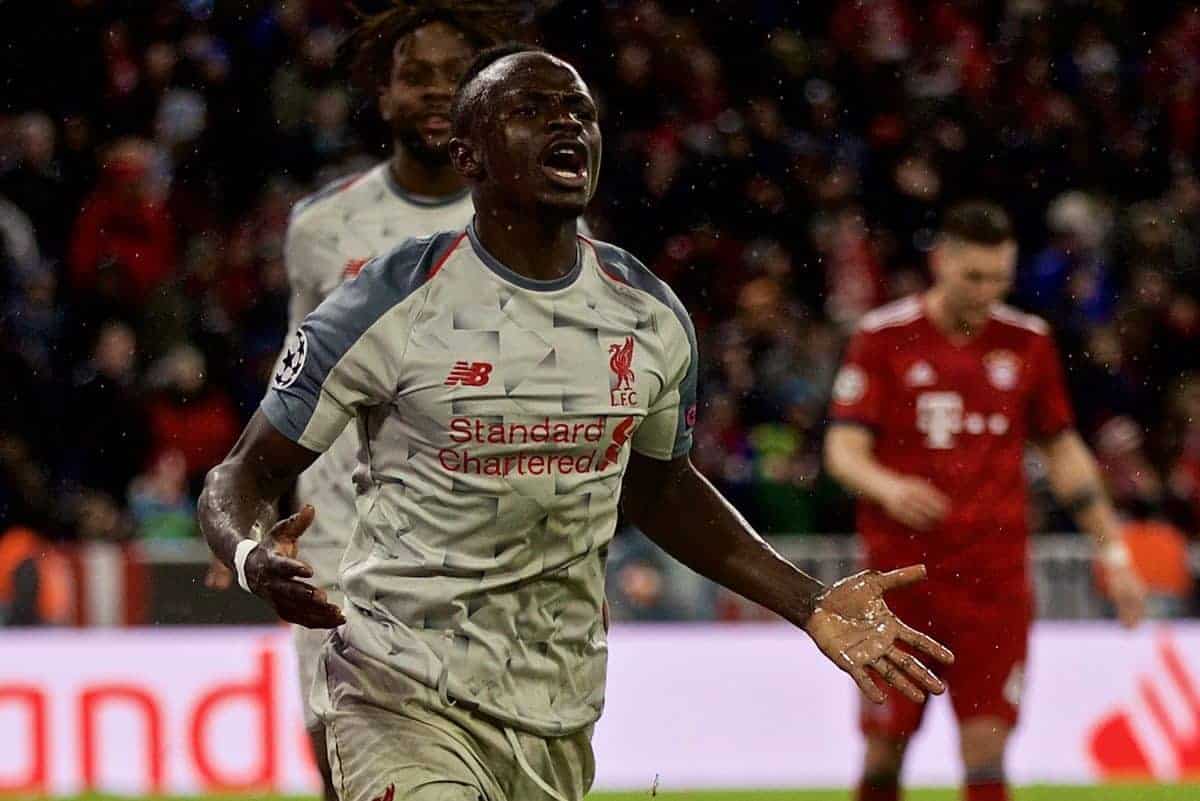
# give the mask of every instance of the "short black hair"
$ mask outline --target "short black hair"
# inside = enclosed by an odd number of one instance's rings
[[[545,49],[538,46],[516,41],[508,41],[493,46],[479,52],[465,70],[459,81],[451,107],[452,128],[454,135],[459,136],[466,134],[472,126],[477,109],[478,93],[469,91],[470,86],[479,75],[491,65],[508,56],[523,53],[537,53],[550,55]]]
[[[993,202],[984,200],[969,200],[953,204],[943,215],[940,231],[942,237],[975,244],[988,245],[997,245],[1014,240],[1013,228],[1009,215],[1001,206]]]
[[[343,44],[343,53],[348,59],[351,82],[356,88],[372,96],[388,83],[396,44],[414,31],[434,22],[442,22],[461,32],[474,47],[484,49],[512,36],[519,25],[517,4],[495,0],[456,1],[452,0],[392,0],[389,8],[376,14],[361,16],[359,26]]]

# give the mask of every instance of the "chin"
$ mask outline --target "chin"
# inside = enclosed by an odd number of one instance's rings
[[[448,146],[450,137],[427,138],[414,131],[399,131],[397,137],[409,154],[421,164],[431,167],[440,167],[449,165],[450,161]]]
[[[538,198],[538,206],[548,212],[576,216],[582,215],[588,206],[588,198],[582,194],[577,196],[554,193],[547,193]]]

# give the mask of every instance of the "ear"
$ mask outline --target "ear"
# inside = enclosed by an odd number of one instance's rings
[[[480,180],[484,176],[485,172],[481,157],[472,141],[464,137],[452,137],[447,146],[451,163],[455,170],[467,179],[474,181]]]
[[[388,97],[388,94],[385,88],[381,86],[378,91],[376,100],[377,108],[382,119],[386,122],[391,123],[393,114],[391,104]]]
[[[940,278],[944,265],[944,261],[946,257],[945,251],[946,243],[939,241],[929,250],[928,263],[930,272],[935,279]]]

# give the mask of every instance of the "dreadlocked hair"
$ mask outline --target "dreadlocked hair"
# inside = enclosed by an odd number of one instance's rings
[[[360,25],[343,45],[343,54],[347,56],[351,81],[356,88],[373,96],[387,80],[393,63],[393,54],[396,44],[413,31],[432,22],[441,21],[460,31],[479,49],[484,49],[511,38],[528,29],[538,13],[554,4],[539,0],[389,0],[389,8],[374,14],[359,13]]]

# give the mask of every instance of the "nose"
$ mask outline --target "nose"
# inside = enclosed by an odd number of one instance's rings
[[[570,133],[581,133],[583,129],[583,124],[574,113],[565,108],[560,108],[548,119],[548,127],[554,131],[564,131]]]
[[[434,80],[425,87],[424,95],[426,99],[452,99],[457,85],[457,79],[444,71],[436,71]]]
[[[425,102],[440,101],[444,101],[449,102],[453,97],[455,88],[455,84],[443,80],[439,80],[426,87],[423,94]]]

